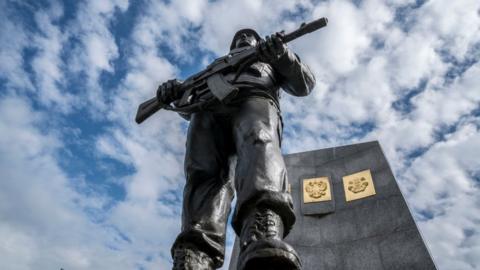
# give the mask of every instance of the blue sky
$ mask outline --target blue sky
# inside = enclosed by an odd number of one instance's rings
[[[185,135],[188,123],[173,113],[160,112],[140,126],[132,122],[138,104],[152,96],[158,84],[172,78],[183,78],[199,70],[216,57],[225,54],[234,32],[241,27],[255,28],[263,35],[284,29],[291,30],[303,21],[326,16],[331,21],[327,28],[293,42],[290,46],[314,70],[318,84],[310,97],[293,98],[284,93],[281,102],[285,123],[283,151],[289,153],[373,140],[379,140],[439,269],[480,269],[480,158],[480,64],[480,2],[476,0],[382,0],[283,1],[263,0],[232,1],[228,0],[131,1],[125,0],[83,1],[7,1],[0,1],[0,240],[0,269],[170,269],[169,247],[179,231]]]

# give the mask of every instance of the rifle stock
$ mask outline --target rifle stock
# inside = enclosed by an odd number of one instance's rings
[[[165,105],[159,102],[157,98],[155,97],[154,97],[140,104],[138,108],[135,120],[137,124],[141,123],[149,117],[161,109],[165,107]]]

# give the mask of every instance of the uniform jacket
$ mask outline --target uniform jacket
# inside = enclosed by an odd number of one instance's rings
[[[254,63],[244,70],[232,84],[240,89],[238,96],[236,100],[240,100],[246,97],[257,96],[272,98],[278,106],[279,94],[279,89],[281,88],[288,93],[295,96],[306,96],[311,92],[315,84],[315,78],[308,66],[301,62],[298,56],[291,51],[287,49],[286,53],[274,63],[269,64],[262,62],[258,62]],[[228,81],[232,81],[235,76],[235,71],[224,76]],[[231,50],[231,55],[244,49],[243,48]]]

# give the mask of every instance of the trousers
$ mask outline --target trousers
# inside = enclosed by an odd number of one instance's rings
[[[288,183],[286,169],[281,151],[282,122],[279,109],[273,101],[266,98],[252,97],[239,103],[208,111],[204,111],[192,114],[187,136],[185,166],[186,183],[183,196],[182,229],[171,250],[183,245],[192,244],[209,255],[213,260],[216,267],[223,265],[227,222],[231,209],[231,203],[235,194],[237,200],[231,225],[239,236],[243,220],[250,212],[259,207],[265,207],[275,211],[282,217],[287,232],[293,225],[295,221],[292,199],[288,191]],[[236,165],[233,166],[231,161],[236,159]]]

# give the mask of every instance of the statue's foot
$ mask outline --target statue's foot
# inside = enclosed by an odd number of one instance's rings
[[[240,240],[241,244],[237,267],[237,270],[301,270],[301,264],[298,256],[294,249],[287,243],[283,241],[284,233],[283,223],[281,217],[273,211],[265,208],[261,208],[253,211],[243,224]]]
[[[301,270],[301,264],[298,255],[292,247],[283,241],[273,240],[260,240],[250,244],[239,256],[237,270]]]
[[[205,253],[199,250],[192,246],[188,247],[179,247],[174,250],[173,255],[173,270],[213,270],[214,268],[213,260]]]

